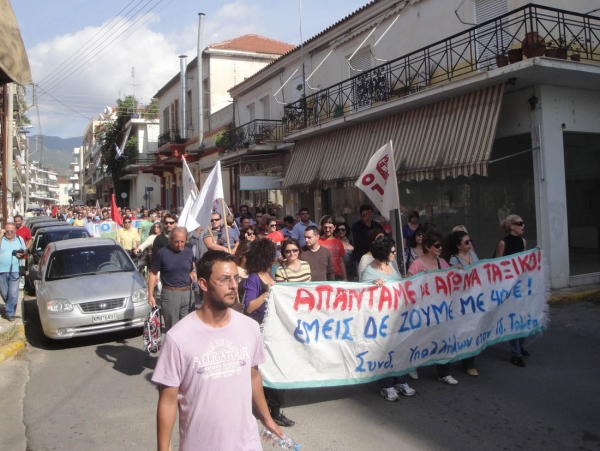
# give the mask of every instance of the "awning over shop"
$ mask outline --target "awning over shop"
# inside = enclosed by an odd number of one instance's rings
[[[21,85],[27,85],[32,84],[32,78],[28,59],[20,31],[13,11],[9,0],[0,0],[0,85],[11,82],[14,82]]]
[[[281,177],[263,176],[240,176],[240,190],[277,190],[281,189]]]
[[[282,188],[315,184],[323,188],[335,186],[344,181],[353,183],[366,166],[369,159],[379,148],[389,141],[393,142],[398,180],[405,181],[477,175],[487,175],[487,164],[489,160],[496,131],[505,84],[496,86],[381,119],[300,141],[295,144],[290,164]]]

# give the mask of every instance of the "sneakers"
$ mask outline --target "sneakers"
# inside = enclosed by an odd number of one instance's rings
[[[394,387],[389,387],[391,388],[382,388],[381,391],[381,396],[388,401],[396,401],[400,398],[398,398],[398,394]]]
[[[522,357],[529,357],[530,355],[530,353],[522,347],[521,348],[521,353]]]
[[[415,370],[410,372],[409,371],[408,375],[411,379],[416,380],[419,378],[417,370]]]
[[[438,380],[445,383],[449,385],[454,385],[458,384],[458,381],[453,378],[453,377],[449,375],[442,378],[438,378]]]
[[[273,419],[275,423],[282,427],[290,427],[295,425],[294,421],[286,417],[283,413],[283,411],[279,411],[279,413],[272,415],[272,419]]]
[[[401,394],[405,396],[410,397],[415,395],[416,391],[410,387],[407,383],[401,384],[403,383],[399,383],[394,386],[395,391],[399,394]]]
[[[476,369],[472,368],[473,369],[467,369],[466,372],[469,376],[477,377],[478,375],[478,371]]]
[[[525,361],[521,358],[523,357],[512,357],[510,362],[517,366],[521,367],[525,367],[526,365]]]

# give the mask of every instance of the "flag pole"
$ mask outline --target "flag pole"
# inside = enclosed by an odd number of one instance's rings
[[[227,219],[225,207],[225,203],[223,198],[221,198],[221,202],[223,219],[223,225],[225,228],[226,239],[227,243],[227,247],[230,254],[231,254],[231,248],[228,229],[227,223]]]
[[[400,233],[400,240],[402,252],[401,256],[402,260],[402,266],[404,274],[401,275],[406,278],[407,274],[408,268],[405,267],[405,249],[403,233],[403,227],[401,219],[400,210],[396,208],[396,216],[399,226],[398,228]]]

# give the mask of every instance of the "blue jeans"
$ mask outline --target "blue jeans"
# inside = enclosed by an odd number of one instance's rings
[[[19,276],[18,272],[14,272],[10,273],[6,272],[7,273],[0,273],[0,295],[5,303],[6,307],[5,312],[6,316],[14,316],[15,314],[18,300],[19,286]]]
[[[517,339],[509,340],[510,348],[511,349],[512,357],[520,357],[522,356],[521,352],[521,348],[524,347],[525,339],[526,338],[519,338]]]

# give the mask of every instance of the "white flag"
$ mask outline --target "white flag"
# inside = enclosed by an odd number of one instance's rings
[[[355,185],[365,193],[384,217],[389,220],[391,216],[389,211],[400,208],[398,188],[393,151],[392,142],[391,141],[376,152],[371,158],[366,168],[360,176]]]
[[[122,157],[123,153],[122,151],[116,143],[113,145],[115,145],[116,155],[116,159],[118,159]]]
[[[183,198],[187,199],[190,193],[198,194],[198,192],[195,181],[185,158],[182,155],[182,164],[183,162],[182,169],[183,169],[182,176],[182,190]]]
[[[190,213],[197,196],[192,190],[188,196],[178,222],[178,226],[185,227],[188,232],[191,232],[197,228],[197,224],[194,218],[191,217]],[[189,221],[189,227],[187,226]]]
[[[223,199],[223,192],[220,161],[217,161],[217,163],[209,175],[194,203],[190,211],[190,217],[186,222],[186,229],[189,231],[195,230],[198,226],[202,225],[205,230],[210,226],[210,218],[217,205],[217,199]]]

